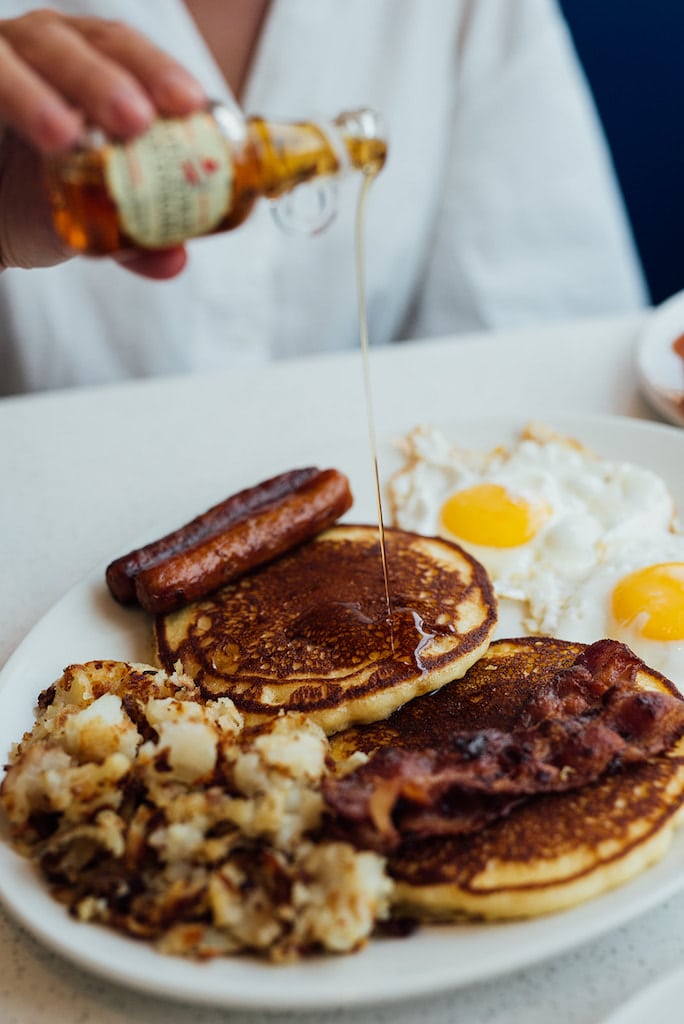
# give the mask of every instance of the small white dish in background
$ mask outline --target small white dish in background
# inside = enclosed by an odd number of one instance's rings
[[[674,1021],[681,1020],[681,1008],[684,1001],[684,971],[679,968],[659,978],[619,1007],[603,1020],[602,1024],[644,1024],[649,1021],[669,1020]]]
[[[636,356],[637,370],[641,387],[646,398],[656,411],[671,423],[684,427],[684,356],[675,352],[674,342],[684,334],[684,291],[676,294],[655,309],[639,342]]]

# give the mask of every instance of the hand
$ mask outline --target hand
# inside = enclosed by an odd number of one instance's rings
[[[207,101],[201,86],[184,68],[137,31],[121,23],[94,18],[65,16],[51,10],[38,10],[19,18],[0,20],[0,266],[49,267],[72,256],[54,231],[41,179],[41,157],[64,150],[76,143],[86,123],[99,126],[107,133],[126,140],[145,130],[158,114],[181,116],[199,108]],[[186,263],[185,249],[180,246],[161,252],[130,253],[118,260],[125,268],[149,277],[166,278],[176,275]]]

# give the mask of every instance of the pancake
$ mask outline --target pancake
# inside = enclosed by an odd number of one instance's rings
[[[535,796],[475,834],[431,837],[405,842],[389,856],[389,872],[395,880],[395,914],[408,914],[422,920],[467,918],[502,919],[528,917],[568,908],[625,882],[662,857],[682,816],[684,798],[684,740],[674,750],[641,764],[633,765],[573,791]],[[339,761],[356,751],[370,752],[384,746],[412,748],[444,746],[450,731],[489,728],[511,729],[534,689],[571,664],[584,646],[545,637],[495,641],[463,679],[401,708],[385,722],[348,730],[332,738],[332,754]],[[656,671],[644,670],[637,677],[640,687],[677,693],[675,687]]]
[[[496,625],[497,606],[490,580],[480,564],[452,542],[395,530],[386,530],[387,563],[392,605],[391,625],[388,617],[378,533],[375,526],[343,525],[324,531],[311,541],[197,603],[154,620],[159,663],[170,672],[179,661],[207,698],[230,696],[249,724],[270,720],[284,710],[304,712],[330,734],[353,724],[381,720],[411,698],[430,692],[459,677],[486,651]]]

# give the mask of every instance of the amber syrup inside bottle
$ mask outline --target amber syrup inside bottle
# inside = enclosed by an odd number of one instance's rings
[[[375,114],[367,109],[345,113],[328,122],[272,122],[259,117],[242,118],[238,113],[214,103],[208,109],[191,119],[157,121],[156,136],[118,144],[93,131],[79,148],[51,160],[47,167],[47,185],[56,231],[72,250],[91,255],[102,255],[137,247],[162,248],[182,242],[188,237],[230,230],[245,222],[259,198],[276,200],[307,182],[333,178],[351,170],[375,174],[383,167],[388,149]],[[213,192],[218,211],[199,225],[176,209],[171,229],[166,214],[172,202],[186,207],[199,194],[209,175],[220,163],[223,176]],[[111,167],[123,164],[127,185],[117,186]],[[151,219],[162,224],[161,228],[139,228],[141,218]],[[213,151],[208,157],[201,148],[208,136]],[[201,128],[199,132],[184,131],[187,126]],[[175,142],[170,145],[168,140],[173,130]],[[175,182],[170,176],[178,170]]]

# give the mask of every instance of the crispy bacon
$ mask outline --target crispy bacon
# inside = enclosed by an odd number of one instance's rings
[[[508,813],[516,804],[537,794],[558,793],[583,786],[624,766],[645,761],[668,750],[684,733],[684,701],[673,693],[641,689],[635,680],[643,663],[624,644],[604,639],[586,648],[571,667],[562,671],[534,693],[521,712],[518,724],[509,731],[494,729],[454,732],[446,749],[408,749],[390,746],[377,750],[364,765],[344,777],[325,781],[324,796],[328,807],[349,838],[363,846],[387,851],[407,836],[469,833]]]

